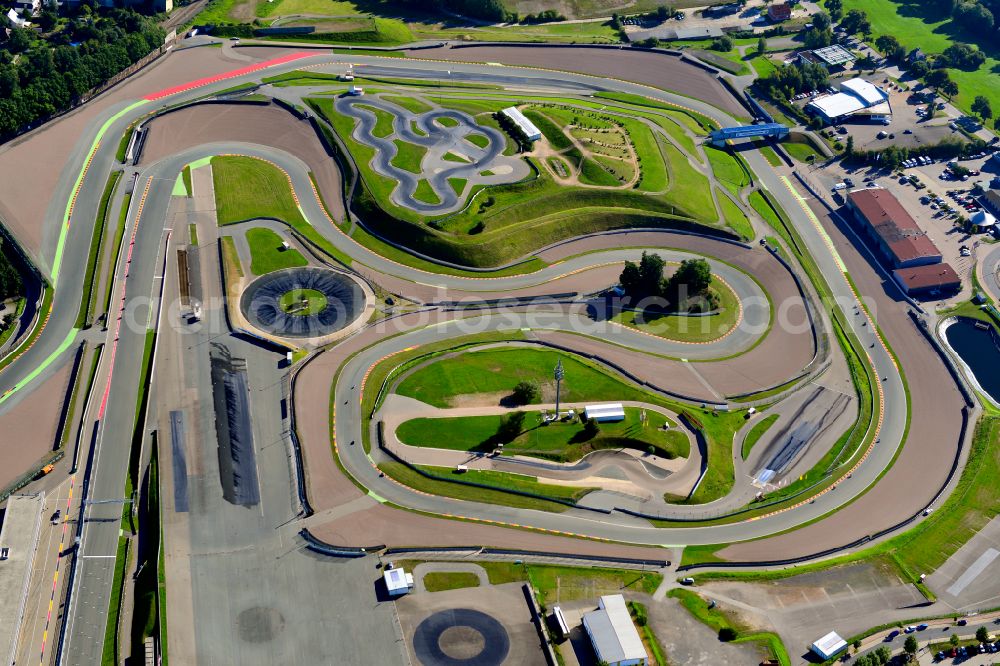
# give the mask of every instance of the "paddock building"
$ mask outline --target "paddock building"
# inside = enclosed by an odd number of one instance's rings
[[[841,82],[839,92],[818,96],[805,106],[806,111],[820,117],[827,123],[834,124],[849,118],[887,123],[891,120],[892,114],[888,94],[876,85],[861,78],[854,78]]]

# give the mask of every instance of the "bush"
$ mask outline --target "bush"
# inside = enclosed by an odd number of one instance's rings
[[[737,632],[732,628],[727,626],[720,629],[718,633],[718,637],[720,641],[727,642],[734,641],[737,637]]]
[[[511,403],[518,405],[526,405],[532,403],[539,395],[539,388],[537,384],[527,381],[521,381],[514,388],[511,395]]]

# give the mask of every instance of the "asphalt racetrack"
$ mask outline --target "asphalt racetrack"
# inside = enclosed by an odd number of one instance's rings
[[[352,268],[439,313],[429,320],[422,312],[400,316],[393,322],[402,333],[391,338],[374,326],[313,357],[297,375],[291,403],[306,462],[307,491],[319,516],[308,524],[314,535],[343,545],[491,545],[592,554],[665,555],[664,545],[734,543],[719,554],[743,561],[805,556],[860,539],[920,513],[942,489],[961,448],[962,402],[944,366],[910,320],[905,305],[839,225],[752,150],[742,153],[763,184],[788,213],[868,357],[880,381],[876,395],[884,417],[852,475],[808,503],[748,522],[690,528],[660,528],[607,518],[514,509],[420,494],[380,477],[360,446],[350,446],[368,425],[357,394],[368,370],[385,356],[410,347],[451,340],[462,332],[453,320],[477,317],[434,306],[443,290],[449,298],[587,293],[586,285],[611,285],[627,253],[652,248],[741,261],[738,268],[758,278],[769,296],[788,295],[805,312],[797,284],[765,249],[727,244],[717,240],[659,232],[597,235],[571,241],[539,253],[551,266],[535,274],[473,277],[424,272],[380,257],[329,224],[307,174],[314,163],[329,170],[320,187],[326,201],[340,201],[339,190],[325,189],[335,173],[314,148],[315,134],[282,121],[281,145],[275,146],[262,130],[259,141],[219,122],[199,125],[173,147],[168,135],[157,137],[157,123],[183,123],[199,111],[179,111],[154,121],[145,162],[125,175],[138,174],[134,206],[127,212],[129,263],[116,271],[115,305],[149,298],[162,268],[165,244],[187,230],[168,226],[169,190],[185,160],[236,149],[270,158],[288,173],[306,220],[352,262]],[[292,54],[288,49],[241,48],[239,62],[230,59],[230,48],[181,50],[49,127],[0,149],[0,215],[57,288],[53,308],[37,341],[0,374],[0,426],[14,414],[29,421],[43,412],[13,411],[54,380],[80,334],[74,326],[99,197],[111,170],[120,167],[114,156],[118,140],[132,122],[167,104],[176,104],[264,76],[259,70],[160,95],[151,93],[203,76],[215,76],[257,60]],[[566,94],[604,90],[645,95],[685,106],[727,125],[737,125],[735,103],[711,76],[674,58],[632,51],[479,47],[418,52],[432,58],[448,58],[451,75],[503,86],[544,86]],[[671,342],[624,331],[625,346],[568,332],[573,304],[560,304],[535,329],[512,308],[507,329],[527,328],[537,337],[655,371],[661,381],[722,399],[742,388],[757,390],[786,381],[810,365],[817,347],[808,326],[795,335],[774,325],[758,343],[734,334],[714,348],[672,346]],[[121,496],[147,327],[143,326],[89,332],[117,351],[103,354],[88,427],[99,433],[92,466],[81,468],[89,498]],[[306,66],[341,73],[349,61],[357,72],[404,71],[409,78],[440,79],[442,66],[439,62],[311,52],[265,70],[268,76]],[[81,552],[103,556],[116,552],[118,521],[85,521]],[[100,585],[114,573],[102,559],[81,559],[79,578]],[[884,340],[875,336],[875,322],[851,309],[858,296],[846,276],[848,270],[860,293],[873,300]],[[103,617],[68,633],[82,647]],[[331,429],[340,464],[370,492],[357,489],[330,454]],[[74,663],[92,663],[100,656],[79,648]],[[274,111],[248,106],[237,113],[244,118]],[[336,376],[334,422],[330,418],[330,381]],[[585,75],[535,69],[584,69]],[[26,191],[52,193],[51,198],[22,196]],[[429,514],[466,517],[468,521],[444,520]],[[461,62],[478,59],[506,66]],[[425,512],[402,511],[391,503]]]

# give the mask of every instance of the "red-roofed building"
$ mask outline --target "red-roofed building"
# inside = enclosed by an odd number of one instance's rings
[[[884,258],[895,268],[904,268],[942,263],[942,253],[924,232],[895,196],[885,189],[877,188],[867,188],[850,192],[847,197],[848,205],[860,223],[867,236],[875,242]]]
[[[785,2],[771,4],[768,8],[767,15],[771,22],[779,22],[787,20],[791,18],[792,10],[792,4]]]
[[[947,263],[936,264],[897,269],[893,273],[894,278],[904,291],[911,296],[917,296],[927,294],[931,292],[943,292],[958,291],[961,287],[961,281],[956,271]]]

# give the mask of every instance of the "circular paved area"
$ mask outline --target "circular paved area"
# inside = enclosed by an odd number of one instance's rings
[[[282,270],[262,276],[250,284],[241,296],[240,307],[248,322],[260,330],[279,337],[298,338],[322,337],[342,329],[359,316],[364,308],[364,294],[359,284],[347,275],[321,268],[305,267]],[[282,297],[295,290],[307,290],[321,294],[326,300],[326,306],[317,311],[302,315],[286,312],[282,305]]]
[[[501,623],[486,613],[471,609],[454,609],[435,613],[425,619],[418,625],[413,638],[414,653],[424,666],[498,666],[504,662],[509,652],[510,642],[507,632]]]

